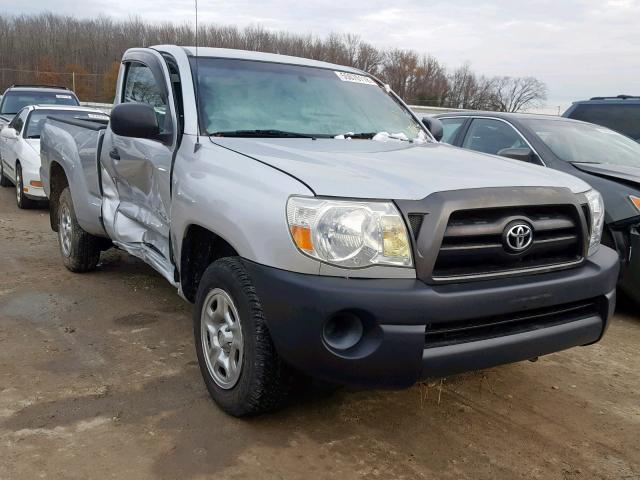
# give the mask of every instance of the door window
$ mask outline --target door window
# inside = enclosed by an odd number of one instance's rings
[[[122,102],[125,103],[131,103],[129,102],[144,103],[150,105],[154,108],[160,129],[160,134],[170,134],[172,131],[171,118],[168,109],[166,98],[161,87],[158,84],[150,68],[140,63],[132,62],[128,66]]]
[[[502,121],[491,119],[474,119],[468,131],[462,147],[481,152],[495,155],[500,151],[507,148],[527,148],[528,146],[522,138],[514,128],[508,124]]]
[[[27,116],[28,114],[28,110],[24,109],[23,109],[12,121],[9,125],[9,127],[15,129],[18,135],[21,133]]]
[[[441,120],[443,127],[443,137],[441,142],[449,144],[453,144],[458,133],[460,129],[467,119],[465,118],[445,118]]]

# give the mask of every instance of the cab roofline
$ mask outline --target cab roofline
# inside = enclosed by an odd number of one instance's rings
[[[247,60],[294,65],[335,70],[370,76],[367,72],[351,67],[305,58],[278,54],[235,49],[204,47],[197,47],[197,58],[219,58],[228,59]],[[183,46],[182,48],[188,57],[196,57],[196,47],[192,46]],[[168,53],[167,44],[148,47],[161,52],[164,51]]]

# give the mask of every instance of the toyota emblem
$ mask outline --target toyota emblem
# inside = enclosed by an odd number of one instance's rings
[[[527,250],[533,244],[533,230],[528,224],[522,223],[516,223],[506,227],[504,235],[504,242],[506,249],[514,253],[521,253]]]

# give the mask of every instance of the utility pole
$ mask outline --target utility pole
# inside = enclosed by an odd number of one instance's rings
[[[72,89],[75,93],[76,90],[75,79],[75,72],[72,72]]]

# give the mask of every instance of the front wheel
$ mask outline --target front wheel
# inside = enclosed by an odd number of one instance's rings
[[[16,180],[15,184],[16,190],[16,201],[18,208],[22,209],[26,209],[33,208],[36,204],[36,202],[26,197],[24,193],[24,188],[22,172],[20,164],[16,164]]]
[[[194,312],[194,332],[198,362],[207,388],[211,396],[224,411],[234,416],[256,415],[276,409],[285,398],[291,384],[292,373],[279,357],[273,344],[266,325],[261,304],[250,278],[239,258],[230,257],[218,260],[206,269],[199,284]]]
[[[90,234],[83,230],[77,220],[69,188],[67,186],[62,192],[59,198],[58,211],[58,233],[59,245],[64,265],[69,270],[73,272],[80,273],[91,271],[96,268],[100,255],[100,251],[101,239]]]

